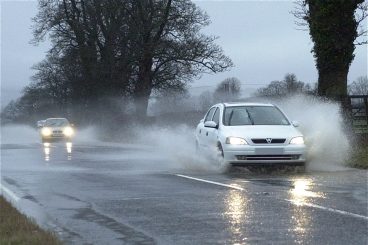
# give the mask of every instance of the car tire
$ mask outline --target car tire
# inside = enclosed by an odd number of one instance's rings
[[[226,169],[226,163],[224,159],[224,154],[223,149],[220,142],[219,144],[218,142],[217,149],[217,153],[216,162],[219,168],[222,169]]]
[[[294,172],[299,173],[305,173],[306,171],[306,163],[302,163],[304,164],[294,166]]]

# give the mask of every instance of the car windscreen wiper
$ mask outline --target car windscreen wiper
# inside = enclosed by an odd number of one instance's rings
[[[246,112],[250,121],[251,121],[252,125],[254,125],[254,122],[250,115],[250,114],[246,108],[245,110]]]
[[[231,110],[229,117],[229,119],[227,123],[230,127],[231,126],[231,122],[234,110]]]

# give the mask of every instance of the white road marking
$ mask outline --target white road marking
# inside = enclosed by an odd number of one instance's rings
[[[339,214],[357,218],[368,220],[367,216],[357,214],[345,211],[327,207],[321,206],[316,204],[308,203],[297,203],[291,200],[285,199],[281,199],[297,206],[305,206],[314,208],[331,212]],[[179,174],[175,174],[176,176],[184,178],[198,181],[202,182],[230,188],[235,189],[240,191],[244,191],[245,189],[239,186],[234,185],[230,185],[218,182],[202,179],[184,175]]]
[[[242,191],[244,190],[244,188],[234,185],[230,185],[208,180],[197,178],[184,175],[178,174],[174,174],[179,177],[180,177],[194,180],[202,182],[226,187],[231,188]]]
[[[13,201],[18,202],[20,199],[14,192],[10,190],[6,187],[0,183],[0,193],[2,194],[4,193],[12,199]]]
[[[294,201],[286,199],[284,199],[284,200],[289,202],[297,206],[305,206],[314,208],[319,209],[336,213],[349,216],[366,220],[368,220],[368,217],[366,216],[361,215],[345,211],[332,208],[321,206],[316,204],[308,203],[295,203]]]

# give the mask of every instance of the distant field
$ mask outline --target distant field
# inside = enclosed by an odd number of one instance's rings
[[[46,245],[62,244],[56,237],[55,235],[49,232],[43,230],[39,227],[27,217],[21,214],[14,208],[0,195],[0,245],[11,244],[24,244],[31,245],[48,244]]]

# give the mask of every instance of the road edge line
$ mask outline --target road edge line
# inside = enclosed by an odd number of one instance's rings
[[[6,194],[10,199],[16,203],[20,201],[18,200],[22,199],[19,197],[12,191],[6,187],[1,183],[0,184],[0,189],[1,195],[5,197],[4,194]]]

